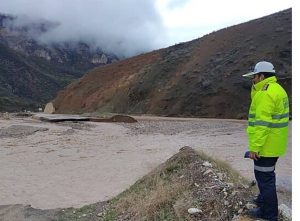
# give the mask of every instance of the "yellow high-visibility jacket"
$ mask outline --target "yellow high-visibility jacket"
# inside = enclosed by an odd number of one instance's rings
[[[276,77],[270,77],[252,86],[251,95],[251,104],[249,112],[247,132],[249,143],[249,150],[257,153],[261,156],[268,157],[276,157],[284,155],[286,151],[288,139],[289,107],[289,100],[286,92],[277,82]]]

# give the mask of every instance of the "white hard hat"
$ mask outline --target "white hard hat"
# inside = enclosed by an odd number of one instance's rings
[[[245,77],[249,77],[256,74],[263,72],[271,73],[275,73],[275,70],[273,64],[269,62],[263,61],[259,62],[255,65],[254,71],[243,75],[241,76]]]

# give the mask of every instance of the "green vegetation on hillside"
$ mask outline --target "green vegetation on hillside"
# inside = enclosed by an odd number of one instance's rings
[[[65,86],[78,76],[66,73],[62,73],[61,70],[42,59],[27,57],[13,50],[2,44],[0,44],[0,111],[18,111],[26,109],[29,110],[37,110],[38,107],[42,107],[49,101],[53,99],[57,91]]]

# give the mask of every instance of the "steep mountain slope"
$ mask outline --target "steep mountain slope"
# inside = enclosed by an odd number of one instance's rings
[[[0,44],[0,95],[0,111],[4,110],[9,111],[19,110],[23,108],[27,109],[31,109],[37,106],[42,106],[42,104],[53,98],[53,95],[61,88],[68,83],[75,76],[64,74],[59,75],[54,68],[41,59],[39,63],[25,57],[21,54],[15,51],[10,49],[4,45]]]
[[[44,44],[33,39],[32,32],[37,36],[42,33],[51,30],[51,27],[55,25],[49,22],[44,22],[38,21],[32,24],[13,26],[15,17],[0,14],[0,107],[0,111],[15,111],[25,109],[31,109],[36,110],[37,107],[41,107],[56,96],[57,91],[61,89],[73,80],[82,76],[87,70],[113,62],[117,60],[116,56],[104,53],[99,49],[92,49],[87,43],[81,42],[66,42],[59,44]]]
[[[259,61],[264,60],[271,61],[275,66],[281,82],[291,96],[291,82],[292,76],[291,72],[292,38],[292,9],[284,11],[245,23],[217,31],[198,39],[185,43],[178,44],[168,48],[155,51],[92,70],[81,79],[73,83],[60,92],[54,101],[57,112],[63,113],[68,112],[91,112],[96,111],[151,114],[171,116],[193,116],[231,118],[242,118],[246,117],[250,100],[249,96],[251,83],[240,76],[245,73]]]

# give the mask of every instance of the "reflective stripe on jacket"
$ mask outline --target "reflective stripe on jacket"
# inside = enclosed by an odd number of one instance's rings
[[[284,155],[286,151],[288,139],[289,106],[288,96],[285,91],[277,82],[276,77],[270,77],[252,86],[251,95],[251,104],[249,112],[247,132],[249,143],[249,150],[255,152],[259,153],[260,156],[271,157],[275,157]]]

